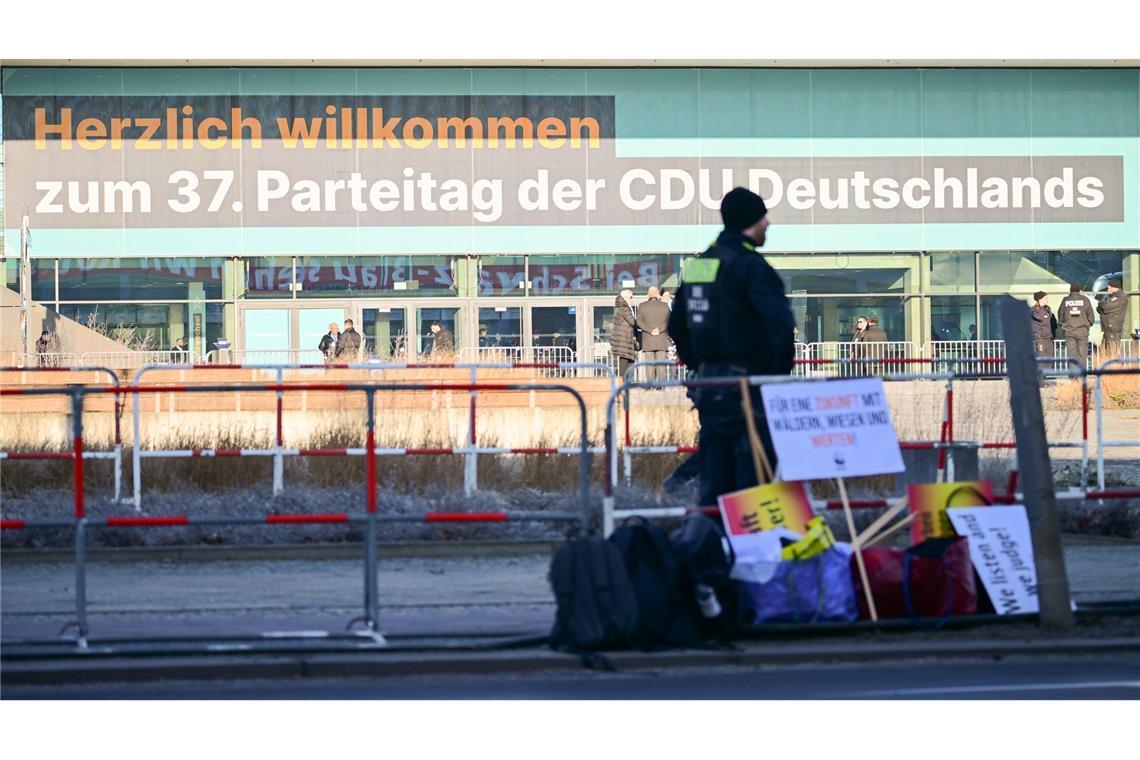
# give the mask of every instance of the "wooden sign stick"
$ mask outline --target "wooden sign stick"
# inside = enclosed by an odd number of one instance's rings
[[[740,385],[741,398],[747,432],[749,437],[750,447],[758,484],[763,484],[769,482],[774,482],[773,472],[762,445],[755,421],[753,408],[750,393],[750,388],[747,378],[740,378]]]
[[[851,509],[843,478],[839,477],[837,481],[841,499],[850,535],[852,536],[852,547],[854,551],[857,564],[869,611],[872,620],[877,622],[878,618],[860,546],[855,541],[856,533]]]
[[[894,525],[873,537],[860,548],[867,548],[885,539],[911,523],[914,519],[916,515],[912,513],[898,522]]]
[[[880,530],[901,511],[908,506],[908,496],[905,495],[893,505],[882,515],[878,518],[856,538],[852,540],[852,545],[866,546],[869,542],[876,534]]]

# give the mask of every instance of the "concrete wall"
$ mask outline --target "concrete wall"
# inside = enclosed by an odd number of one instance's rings
[[[87,352],[121,352],[130,350],[127,346],[111,339],[34,301],[29,301],[28,353],[35,353],[35,343],[44,329],[51,331],[57,336],[56,352],[79,354]],[[0,363],[10,365],[24,352],[21,342],[20,317],[20,294],[7,288],[0,288]]]

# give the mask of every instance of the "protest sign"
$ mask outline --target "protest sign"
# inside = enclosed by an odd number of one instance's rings
[[[947,511],[947,515],[958,534],[968,538],[971,560],[998,615],[1038,613],[1037,579],[1030,530],[1024,506],[1019,505],[995,507],[959,507]]]
[[[786,480],[803,480],[849,477],[901,472],[905,469],[881,379],[876,377],[840,381],[768,384],[761,387],[767,422],[778,458],[780,476]]]
[[[718,500],[722,517],[735,558],[731,577],[740,580],[763,583],[774,573],[781,558],[784,545],[793,543],[802,538],[813,515],[809,500],[802,484],[795,482],[781,482],[757,486],[721,496]]]
[[[762,485],[723,495],[717,498],[729,536],[753,533],[779,527],[785,527],[799,534],[806,532],[808,522],[813,518],[813,512],[804,488],[800,482],[784,482]]]
[[[993,495],[991,484],[987,481],[913,484],[908,485],[908,499],[909,511],[915,516],[911,526],[912,543],[917,544],[931,538],[945,538],[955,536],[955,531],[946,513],[947,507],[974,507],[992,504]]]

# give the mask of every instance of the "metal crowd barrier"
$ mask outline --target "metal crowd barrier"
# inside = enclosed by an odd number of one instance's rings
[[[1097,488],[1101,491],[1105,491],[1105,447],[1140,447],[1140,440],[1122,441],[1105,441],[1104,436],[1103,413],[1103,395],[1102,372],[1111,372],[1114,366],[1138,365],[1136,370],[1140,371],[1140,358],[1116,358],[1108,361],[1101,365],[1095,378],[1094,387],[1097,440]]]
[[[613,465],[618,450],[616,408],[619,399],[624,402],[625,418],[623,451],[625,483],[630,486],[632,479],[632,454],[699,453],[699,446],[633,446],[631,437],[630,416],[632,390],[677,387],[723,386],[737,384],[741,378],[703,378],[655,383],[634,382],[630,377],[635,369],[631,365],[624,384],[614,391],[607,405],[606,454],[607,470],[604,484],[603,517],[606,535],[612,531],[614,520],[624,517],[678,517],[694,510],[685,507],[615,510],[615,494],[618,483],[617,467]],[[924,374],[899,373],[883,375],[885,381],[929,380],[946,381],[946,392],[939,441],[901,441],[900,448],[904,450],[935,450],[939,452],[938,467],[939,477],[950,481],[954,479],[954,449],[1016,449],[1016,441],[961,441],[954,438],[954,381],[1006,376],[987,373],[981,375],[951,371]],[[1140,497],[1140,489],[1108,491],[1101,476],[1095,491],[1088,488],[1089,447],[1087,374],[1095,374],[1099,385],[1101,373],[1114,374],[1107,366],[1094,373],[1081,368],[1073,361],[1068,369],[1057,369],[1055,360],[1038,358],[1044,376],[1080,379],[1082,383],[1082,437],[1080,441],[1048,442],[1049,448],[1081,448],[1081,489],[1058,494],[1058,498],[1087,500]],[[845,378],[781,376],[751,376],[747,378],[750,385],[810,381],[820,382]],[[886,506],[885,500],[864,500],[851,506],[869,508]],[[839,502],[813,500],[813,508],[837,509]],[[1098,418],[1098,440],[1102,440],[1100,418],[1103,405],[1098,391],[1096,406]],[[1097,448],[1098,472],[1103,473],[1104,462],[1103,449]],[[1111,446],[1140,445],[1140,441],[1107,442]]]
[[[239,387],[244,392],[274,392],[319,391],[362,392],[366,394],[365,492],[365,514],[343,512],[305,515],[269,515],[255,518],[181,515],[109,517],[90,522],[86,516],[83,406],[85,397],[102,393],[131,393],[137,407],[140,393],[201,393],[234,391],[235,385],[168,385],[100,388],[78,385],[61,388],[34,388],[0,389],[0,397],[65,395],[70,397],[73,444],[70,454],[74,476],[74,520],[2,519],[0,530],[17,530],[53,527],[74,527],[75,592],[77,641],[79,648],[87,648],[88,629],[86,567],[86,532],[89,527],[166,527],[209,524],[216,525],[253,525],[366,523],[364,598],[363,615],[349,623],[363,622],[368,636],[377,644],[385,644],[379,625],[378,604],[377,531],[379,522],[452,522],[563,521],[579,522],[583,535],[589,531],[591,515],[589,497],[590,451],[586,403],[578,391],[566,385],[526,383],[445,384],[315,383],[283,385],[279,383]],[[441,390],[552,391],[570,394],[577,403],[580,420],[578,494],[579,512],[506,511],[486,512],[435,512],[418,515],[380,515],[377,497],[377,450],[375,444],[375,396],[377,392],[436,391]]]
[[[992,373],[980,374],[956,371],[953,366],[954,360],[947,359],[946,363],[952,367],[945,371],[946,391],[939,442],[900,442],[902,449],[935,449],[939,451],[939,469],[945,469],[949,480],[955,475],[953,455],[954,448],[1009,449],[1016,447],[1014,443],[998,441],[968,442],[955,441],[954,414],[954,380],[1001,377],[1006,375]],[[627,393],[624,397],[624,444],[622,448],[624,481],[628,487],[632,482],[632,455],[637,454],[669,454],[684,453],[695,454],[700,450],[697,446],[675,445],[637,446],[633,444],[630,419],[632,408],[631,398]],[[1050,443],[1051,448],[1082,448],[1082,478],[1087,480],[1088,460],[1088,392],[1085,386],[1082,395],[1082,441]],[[639,367],[668,364],[664,361],[656,360],[649,362],[638,362],[628,368],[623,381],[636,387],[661,388],[660,384],[637,384],[633,379]],[[926,380],[941,379],[940,375],[921,375],[907,374],[887,373],[865,376],[880,376],[886,380]],[[915,363],[921,364],[931,362],[924,359],[868,359],[875,364],[891,362],[899,366]],[[793,372],[791,376],[794,380],[848,379],[848,375],[804,377]],[[687,385],[687,381],[683,379],[678,383]]]
[[[865,364],[902,359],[954,360],[976,372],[982,364],[1005,361],[1005,346],[1003,340],[953,340],[949,341],[928,341],[920,346],[912,341],[892,341],[876,343],[854,343],[847,341],[824,341],[809,343],[796,343],[797,374],[801,376],[863,376],[871,372],[866,366],[857,366],[850,362],[862,360]],[[76,353],[56,352],[42,354],[10,352],[12,363],[17,365],[58,367],[96,364],[117,369],[135,369],[150,364],[180,362],[196,363],[191,355],[169,350]],[[482,347],[458,348],[459,361],[484,361],[571,362],[578,360],[579,353],[567,346]],[[324,358],[316,348],[308,349],[229,349],[208,351],[203,358],[204,363],[259,365],[324,362]],[[616,359],[611,355],[608,342],[600,341],[592,346],[593,362],[609,364],[616,368]],[[1140,342],[1126,337],[1119,343],[1118,358],[1140,358]],[[1086,367],[1092,369],[1104,362],[1100,343],[1090,343]],[[1058,361],[1066,361],[1066,345],[1063,339],[1054,341],[1054,354]],[[352,361],[392,361],[390,356],[369,356],[365,350]]]
[[[231,456],[272,456],[274,460],[273,494],[278,495],[284,492],[284,456],[356,456],[364,454],[359,448],[329,449],[286,448],[284,443],[283,394],[278,391],[275,418],[276,443],[269,449],[143,451],[141,439],[141,412],[138,403],[133,405],[134,444],[132,448],[133,478],[133,499],[136,510],[141,510],[141,475],[143,458],[220,457]],[[563,363],[531,363],[519,362],[456,364],[389,364],[370,362],[361,364],[259,365],[254,369],[275,371],[278,385],[283,385],[283,371],[299,369],[360,369],[372,371],[431,369],[466,369],[470,374],[470,385],[476,385],[479,369],[516,369],[557,370],[571,372],[581,369],[603,372],[609,376],[611,389],[616,386],[616,378],[608,366],[597,364]],[[573,453],[569,447],[526,448],[478,447],[476,432],[477,390],[469,392],[467,441],[464,447],[420,449],[414,448],[395,448],[378,450],[379,455],[390,456],[436,455],[462,455],[466,457],[464,473],[464,492],[470,497],[477,488],[477,459],[478,455],[515,454],[558,454]],[[210,369],[245,369],[249,367],[230,365],[153,365],[140,369],[134,376],[133,387],[138,389],[143,376],[149,372],[164,370]],[[597,454],[602,452],[601,447],[591,450]]]
[[[122,452],[121,419],[123,408],[123,398],[118,374],[110,368],[99,366],[76,366],[74,367],[0,367],[0,372],[86,372],[107,373],[112,386],[116,391],[114,399],[113,418],[113,447],[110,452],[98,451],[85,451],[84,457],[90,459],[113,459],[114,475],[114,501],[121,501],[122,465]],[[0,451],[0,460],[37,460],[70,458],[66,452],[20,452]]]

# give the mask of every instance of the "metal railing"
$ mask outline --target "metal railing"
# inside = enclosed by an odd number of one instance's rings
[[[716,506],[616,509],[618,473],[614,464],[619,447],[617,416],[617,404],[623,400],[626,416],[624,446],[620,446],[626,458],[626,481],[630,480],[629,456],[636,453],[699,453],[699,447],[660,446],[640,447],[631,445],[629,418],[631,392],[635,389],[737,385],[742,378],[704,378],[658,383],[625,382],[612,393],[606,408],[606,470],[603,486],[603,533],[609,536],[617,519],[636,516],[661,518],[682,517],[694,511],[716,510]],[[949,481],[954,479],[953,453],[955,449],[1016,449],[1016,441],[957,441],[954,436],[954,415],[953,384],[955,380],[971,380],[976,376],[951,372],[897,373],[884,376],[883,381],[933,380],[946,382],[946,393],[939,441],[900,441],[900,449],[938,450],[938,478]],[[1082,439],[1077,442],[1048,442],[1049,447],[1080,448],[1082,452],[1081,487],[1056,494],[1058,499],[1087,501],[1124,498],[1140,498],[1140,488],[1106,490],[1102,475],[1095,491],[1088,487],[1089,446],[1087,377],[1094,374],[1099,384],[1102,375],[1125,374],[1140,374],[1140,368],[1126,372],[1113,371],[1112,362],[1092,372],[1071,364],[1067,369],[1054,369],[1052,360],[1037,360],[1046,376],[1074,378],[1082,382]],[[767,383],[801,382],[805,379],[791,375],[770,377],[756,376],[745,378],[752,387]],[[852,508],[878,508],[888,506],[885,499],[851,501]],[[814,510],[840,508],[840,501],[811,499]],[[1098,440],[1102,440],[1101,431],[1102,398],[1098,390],[1096,404]],[[1016,469],[1011,476],[1007,502],[1015,501]],[[1109,446],[1140,446],[1140,441],[1104,442]],[[1098,471],[1103,471],[1104,461],[1103,448],[1097,448]],[[839,379],[816,377],[808,380],[823,381]]]
[[[84,364],[79,353],[64,352],[26,353],[14,352],[10,354],[13,367],[21,368],[33,368],[37,367],[50,368],[67,368],[74,367]]]
[[[114,501],[121,502],[122,468],[122,449],[121,420],[124,401],[118,374],[110,368],[95,366],[76,366],[74,367],[0,367],[0,373],[11,372],[56,372],[79,373],[85,372],[104,373],[108,376],[111,387],[115,389],[113,412],[113,446],[111,452],[97,451],[84,451],[83,457],[89,459],[112,459],[113,465]],[[70,455],[60,452],[26,452],[0,451],[0,460],[37,460],[66,458]]]
[[[518,363],[555,365],[572,364],[576,362],[576,352],[568,346],[482,346],[480,347],[466,347],[459,350],[456,358],[458,363],[471,364],[487,364]],[[566,371],[554,367],[541,370],[546,376],[555,377]]]
[[[517,521],[578,522],[583,535],[589,532],[591,519],[589,495],[590,450],[586,404],[579,392],[569,386],[556,384],[510,383],[463,384],[317,383],[286,385],[280,383],[256,385],[160,385],[119,389],[76,385],[64,388],[0,388],[0,397],[69,395],[73,446],[67,457],[72,462],[74,486],[74,518],[68,521],[12,518],[0,520],[0,530],[19,530],[41,527],[74,527],[75,597],[77,644],[86,649],[89,629],[87,610],[86,533],[88,525],[111,528],[134,527],[164,527],[206,524],[228,525],[365,523],[365,586],[363,615],[349,622],[361,621],[376,644],[385,644],[379,625],[377,534],[379,522],[482,523]],[[364,449],[365,514],[335,513],[300,515],[266,515],[261,517],[201,516],[179,515],[110,517],[89,523],[86,513],[84,430],[84,398],[103,393],[131,393],[137,407],[140,393],[212,393],[237,391],[274,393],[327,391],[365,393],[366,437]],[[578,489],[579,511],[575,512],[542,511],[434,512],[418,515],[380,514],[377,493],[377,464],[375,398],[377,393],[439,390],[528,392],[537,390],[570,394],[577,404],[580,425]]]
[[[141,435],[141,411],[138,403],[133,404],[132,497],[136,510],[142,511],[142,459],[147,458],[161,458],[247,456],[273,457],[273,495],[284,493],[284,458],[306,456],[363,456],[363,450],[358,448],[327,449],[289,448],[285,446],[283,394],[278,391],[275,410],[275,443],[271,448],[229,449],[143,450]],[[256,365],[255,369],[275,371],[278,385],[284,383],[284,371],[303,369],[353,369],[373,371],[439,369],[460,369],[468,372],[471,385],[478,383],[478,371],[488,369],[528,369],[537,372],[555,371],[567,376],[579,371],[604,374],[609,377],[611,390],[616,386],[616,378],[606,365],[571,363],[542,363],[408,364],[369,362],[360,364]],[[466,445],[461,447],[417,448],[394,448],[379,450],[384,456],[445,455],[461,455],[465,457],[464,478],[464,493],[469,496],[476,491],[478,483],[478,455],[527,454],[565,454],[574,452],[566,447],[478,447],[477,442],[477,392],[469,391]],[[184,366],[185,365],[154,365],[142,368],[135,374],[132,387],[139,390],[141,380],[147,373],[160,370],[219,369],[247,369],[245,366],[211,365]],[[447,387],[438,384],[431,387],[443,390]],[[602,448],[595,448],[591,453],[601,453]]]
[[[1106,441],[1104,437],[1103,408],[1103,398],[1104,392],[1102,378],[1105,371],[1111,371],[1116,367],[1127,367],[1131,365],[1136,365],[1136,371],[1140,371],[1140,358],[1118,358],[1107,361],[1099,367],[1099,371],[1095,378],[1094,387],[1095,409],[1097,441],[1096,462],[1098,491],[1105,491],[1105,447],[1140,447],[1140,440]]]
[[[862,376],[868,373],[867,364],[905,365],[910,363],[947,364],[953,361],[960,369],[975,372],[1005,362],[1005,346],[1003,340],[956,340],[952,341],[929,341],[921,345],[908,341],[895,341],[880,343],[854,343],[843,341],[824,341],[812,343],[796,343],[797,377],[847,377]],[[566,346],[474,347],[461,348],[446,356],[426,354],[423,361],[441,361],[445,358],[463,362],[484,361],[568,362],[579,360],[607,364],[616,370],[618,360],[610,354],[609,342],[598,341],[582,353]],[[118,369],[134,369],[151,364],[193,361],[188,354],[167,350],[151,351],[19,353],[6,351],[4,360],[13,366],[38,366],[61,367],[93,364]],[[304,349],[214,349],[206,353],[202,363],[263,365],[323,363],[327,360],[316,348]],[[1090,342],[1086,368],[1094,369],[1110,358],[1140,358],[1140,341],[1125,337],[1113,356],[1102,356],[1102,344]],[[363,349],[352,361],[392,361],[395,356],[375,355]],[[1064,339],[1054,341],[1054,354],[1060,367],[1067,358]],[[674,373],[669,379],[684,379],[684,373]],[[339,362],[349,361],[349,357],[340,357]]]

